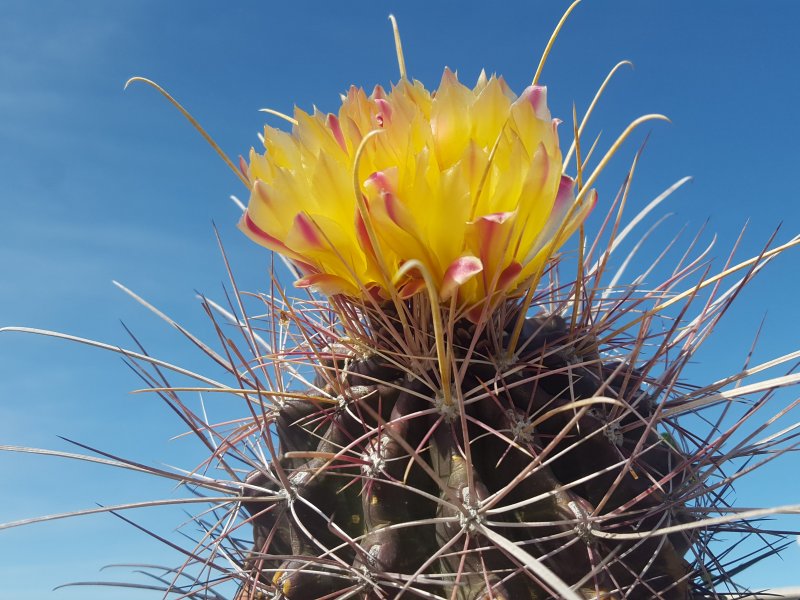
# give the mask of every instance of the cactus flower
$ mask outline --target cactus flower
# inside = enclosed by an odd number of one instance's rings
[[[241,166],[251,186],[249,205],[239,226],[254,241],[291,259],[302,275],[295,285],[315,288],[328,295],[341,294],[356,298],[368,295],[409,297],[425,288],[424,269],[442,301],[457,301],[460,308],[480,308],[489,297],[512,295],[534,284],[548,258],[582,222],[597,197],[592,191],[580,205],[575,207],[575,182],[562,172],[557,126],[547,107],[545,87],[532,85],[516,97],[502,78],[481,76],[473,90],[465,86],[446,68],[438,90],[430,93],[420,82],[403,79],[388,92],[377,86],[370,96],[353,86],[344,97],[337,115],[295,110],[292,133],[268,126],[264,130],[264,153],[251,149],[248,163]],[[412,259],[417,268],[402,268]],[[379,131],[362,144],[366,135]]]

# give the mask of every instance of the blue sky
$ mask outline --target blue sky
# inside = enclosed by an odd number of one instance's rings
[[[227,196],[244,193],[238,180],[167,103],[144,85],[122,91],[128,77],[141,74],[162,83],[188,107],[231,156],[247,152],[263,124],[262,106],[290,112],[293,105],[334,110],[339,93],[352,83],[369,87],[398,79],[387,14],[393,11],[399,20],[410,74],[435,88],[445,65],[457,70],[464,81],[474,81],[482,67],[503,74],[517,92],[530,80],[547,37],[567,3],[558,1],[470,2],[235,2],[144,1],[132,2],[3,0],[0,17],[0,325],[34,325],[127,346],[121,319],[159,356],[191,366],[201,364],[180,337],[113,287],[111,279],[119,280],[192,329],[209,332],[194,289],[220,299],[225,273],[210,224],[216,222],[243,289],[257,290],[265,284],[268,256],[234,229],[238,212]],[[641,207],[682,175],[695,177],[666,207],[674,226],[700,227],[707,218],[720,240],[715,255],[722,260],[745,221],[750,223],[740,256],[752,256],[780,222],[782,242],[798,232],[799,212],[793,178],[799,159],[800,51],[796,30],[800,6],[791,0],[765,2],[675,0],[585,1],[569,21],[540,81],[548,85],[551,111],[569,123],[573,100],[582,111],[608,70],[620,59],[631,59],[637,68],[619,73],[594,117],[594,132],[603,129],[605,143],[640,113],[661,112],[673,119],[639,133],[600,182],[600,202],[610,201],[643,134],[652,132],[629,201]],[[169,439],[183,428],[157,399],[127,394],[140,384],[116,356],[57,341],[6,333],[0,337],[0,443],[71,450],[59,434],[143,462],[193,467],[202,456],[191,442]],[[0,532],[0,600],[108,598],[108,590],[49,590],[62,582],[113,577],[97,572],[105,564],[124,562],[178,562],[178,557],[109,515]],[[169,484],[58,459],[0,454],[0,521],[172,495]],[[742,298],[692,371],[700,384],[739,368],[762,316],[767,316],[756,360],[796,350],[799,329],[791,317],[796,307],[798,251],[776,261]],[[739,489],[742,506],[798,502],[798,458],[792,457]],[[784,555],[742,577],[753,586],[800,585],[800,548],[795,544]],[[180,513],[158,510],[136,512],[136,519],[165,533],[182,519]],[[114,591],[113,598],[150,598],[153,593]]]

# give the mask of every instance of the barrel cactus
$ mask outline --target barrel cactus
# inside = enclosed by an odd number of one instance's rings
[[[554,120],[540,78],[550,43],[529,86],[516,95],[502,77],[483,73],[470,88],[447,68],[435,92],[408,76],[396,24],[393,19],[400,77],[390,88],[348,89],[336,114],[268,111],[289,126],[264,128],[263,146],[235,164],[212,143],[249,191],[238,226],[250,239],[278,255],[304,296],[289,295],[276,266],[267,292],[235,293],[226,307],[202,298],[221,345],[215,349],[154,309],[230,375],[230,384],[182,369],[146,353],[80,340],[122,353],[211,451],[201,467],[178,474],[122,460],[114,464],[178,480],[201,496],[208,493],[211,509],[193,519],[202,532],[179,569],[161,571],[150,588],[188,598],[276,600],[425,598],[442,600],[677,599],[747,597],[735,578],[742,569],[786,545],[785,531],[767,529],[760,518],[776,513],[800,512],[800,506],[743,510],[727,505],[726,492],[736,477],[794,447],[794,428],[763,436],[770,419],[745,436],[737,428],[763,408],[773,390],[800,382],[795,373],[742,385],[749,376],[797,359],[793,354],[700,387],[684,381],[683,371],[742,288],[773,258],[800,242],[800,237],[710,274],[695,241],[659,281],[652,268],[625,283],[631,256],[618,261],[617,250],[651,206],[631,220],[623,216],[637,159],[615,198],[597,199],[597,179],[633,130],[661,114],[636,118],[599,159],[581,136],[596,102],[621,63],[614,68],[580,123],[576,114]],[[242,401],[244,416],[215,426],[180,401],[182,391],[229,394]],[[696,427],[705,415],[751,394],[760,394],[730,429]],[[714,545],[725,532],[762,539],[754,551]],[[192,387],[172,386],[165,376],[170,369],[200,382]],[[591,231],[586,223],[593,211],[602,213]],[[189,117],[181,105],[152,81],[153,85]]]
[[[312,290],[308,304],[268,301],[283,321],[265,329],[288,331],[295,342],[282,350],[280,364],[302,356],[310,384],[294,391],[261,391],[263,442],[271,451],[244,480],[241,502],[254,533],[254,545],[245,557],[240,598],[390,598],[401,597],[477,599],[612,598],[705,598],[731,576],[709,553],[709,539],[726,524],[706,521],[708,505],[719,503],[715,446],[683,429],[676,418],[721,401],[712,389],[687,393],[679,374],[704,336],[697,334],[722,313],[737,287],[711,299],[697,316],[659,320],[667,307],[717,281],[706,279],[675,299],[672,290],[696,265],[679,265],[672,279],[648,291],[634,285],[606,289],[603,277],[611,247],[588,246],[582,224],[598,199],[592,187],[613,149],[592,173],[584,173],[578,138],[565,158],[544,88],[536,80],[517,97],[501,78],[482,75],[471,89],[447,69],[435,93],[407,77],[397,36],[401,78],[390,90],[349,90],[337,114],[294,112],[290,132],[266,126],[263,152],[252,151],[240,169],[251,195],[239,227],[254,241],[284,256],[297,276],[295,285]],[[582,234],[570,261],[562,247],[578,229]],[[760,262],[743,263],[745,284]],[[566,171],[574,153],[578,154],[572,177]],[[659,114],[636,120],[617,143],[637,125]]]

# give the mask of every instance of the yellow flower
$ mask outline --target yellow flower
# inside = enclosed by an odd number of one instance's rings
[[[253,240],[290,258],[304,275],[295,285],[312,286],[329,295],[341,294],[355,298],[370,294],[391,297],[393,286],[400,297],[409,297],[426,287],[420,270],[426,270],[441,300],[458,302],[459,307],[475,311],[489,298],[511,295],[532,284],[550,256],[582,222],[596,197],[593,191],[576,211],[573,180],[562,173],[557,127],[546,105],[546,87],[530,86],[517,98],[502,79],[482,74],[473,90],[463,86],[452,71],[446,69],[437,92],[431,94],[420,82],[403,79],[388,93],[378,86],[370,96],[355,86],[346,94],[337,115],[296,110],[292,133],[266,126],[263,154],[251,149],[246,175],[251,185],[251,197],[240,226]],[[376,130],[381,132],[365,142],[361,152],[357,152],[366,135]],[[413,260],[420,267],[403,270],[403,265]]]

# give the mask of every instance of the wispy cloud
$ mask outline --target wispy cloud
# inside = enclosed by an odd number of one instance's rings
[[[77,10],[75,5],[49,1],[33,3],[11,1],[4,4],[4,18],[0,20],[0,70],[9,86],[38,83],[51,78],[69,77],[77,66],[90,66],[105,57],[103,50],[118,35],[126,16],[125,5],[116,5],[113,11],[96,4],[92,5],[86,4]]]

